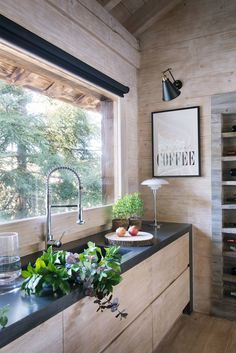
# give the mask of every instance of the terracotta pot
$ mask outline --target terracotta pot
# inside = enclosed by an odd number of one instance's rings
[[[129,226],[136,226],[140,231],[142,227],[142,219],[140,218],[129,218]]]
[[[125,227],[123,228],[127,229],[129,225],[129,223],[128,219],[113,219],[112,222],[112,230],[115,231],[116,231],[116,229],[120,227]]]

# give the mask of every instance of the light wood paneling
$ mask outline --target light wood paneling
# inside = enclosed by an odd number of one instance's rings
[[[173,0],[165,1],[167,0],[158,1],[154,0],[150,0],[145,3],[124,22],[124,26],[132,33],[136,35],[139,35],[148,29],[153,24],[165,16],[165,14],[172,10],[181,0]]]
[[[188,269],[165,291],[164,291],[162,295],[152,304],[153,320],[153,349],[155,350],[161,341],[170,329],[181,314],[184,308],[189,301],[190,296],[189,291],[189,269]]]
[[[148,259],[125,273],[124,273],[122,282],[114,289],[114,298],[118,296],[120,303],[120,308],[127,308],[128,312],[128,317],[122,321],[112,318],[112,314],[110,311],[96,312],[96,306],[93,302],[93,298],[85,298],[70,307],[64,311],[64,352],[67,353],[97,353],[107,348],[112,341],[116,337],[132,322],[136,319],[136,317],[146,309],[151,302],[152,297],[151,292],[151,284],[152,280],[151,271],[151,261]],[[88,332],[91,332],[91,339],[88,339]]]
[[[40,325],[6,346],[0,349],[1,353],[43,353],[47,352],[54,353],[63,353],[63,341],[62,318],[62,312]]]
[[[134,323],[133,323],[102,353],[131,353],[135,351],[135,353],[152,353],[152,314],[151,307],[148,307],[137,319]]]
[[[153,299],[157,297],[164,290],[186,269],[189,263],[189,236],[190,235],[186,234],[172,243],[167,247],[163,249],[156,254],[151,257],[152,265],[152,279],[153,277],[152,285]]]
[[[210,306],[211,240],[212,235],[211,222],[211,104],[210,99],[213,94],[232,91],[236,91],[236,82],[235,78],[236,66],[235,56],[236,48],[236,25],[235,21],[236,1],[206,0],[189,0],[178,5],[164,18],[156,23],[141,36],[141,65],[139,77],[139,122],[140,126],[139,139],[142,143],[140,147],[140,158],[139,174],[140,182],[152,176],[151,152],[151,112],[199,105],[201,117],[200,125],[201,143],[201,156],[202,178],[168,178],[169,184],[158,191],[158,215],[160,220],[192,223],[194,227],[193,236],[195,263],[194,277],[197,284],[194,288],[195,310],[206,312],[210,312]],[[168,67],[172,67],[175,78],[183,80],[183,87],[179,97],[169,102],[162,102],[161,81],[161,72]],[[145,203],[145,217],[149,219],[153,217],[151,194],[149,189],[141,187]]]
[[[105,207],[97,208],[86,210],[84,212],[84,218],[86,222],[83,226],[76,223],[77,212],[71,212],[54,215],[52,217],[52,232],[55,236],[55,239],[59,239],[63,232],[65,231],[62,241],[64,243],[88,236],[97,232],[110,228],[110,221],[109,223],[111,209],[110,205]],[[0,232],[18,232],[19,238],[20,255],[25,255],[34,252],[42,250],[45,248],[45,237],[46,231],[45,227],[46,217],[40,217],[36,218],[32,218],[28,220],[23,220],[2,224],[0,227]]]
[[[137,51],[138,47],[138,44],[134,37],[131,36],[130,33],[116,23],[115,31],[112,24],[112,23],[107,14],[105,23],[91,13],[88,9],[91,8],[91,2],[86,1],[82,1],[70,2],[62,0],[48,0],[48,2],[58,8],[68,17],[74,22],[78,24],[87,30],[96,33],[96,37],[106,46],[111,48],[116,51],[118,55],[121,55],[124,60],[129,62],[129,63],[138,67],[139,65],[139,55]],[[100,16],[101,9],[96,6],[96,2],[94,1],[92,10]],[[109,22],[107,21],[109,18]]]
[[[85,6],[90,12],[95,13],[98,18],[108,26],[109,26],[114,33],[120,36],[126,40],[131,46],[137,49],[139,49],[139,43],[135,37],[122,26],[120,24],[115,18],[107,13],[107,11],[97,4],[97,2],[93,0],[79,0],[79,2]],[[84,24],[86,27],[87,23],[85,20]],[[97,30],[97,26],[96,25],[95,30],[96,31]]]

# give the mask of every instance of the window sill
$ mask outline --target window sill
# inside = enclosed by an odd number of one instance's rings
[[[64,243],[83,238],[91,234],[109,229],[111,226],[111,205],[96,207],[84,210],[84,216],[85,224],[81,225],[77,225],[76,222],[77,211],[73,211],[64,213],[56,214],[52,216],[52,232],[55,239],[59,239],[63,232],[66,232],[63,236],[63,243]],[[45,247],[44,241],[45,233],[46,217],[44,216],[13,221],[0,225],[0,231],[5,232],[9,231],[18,232],[19,237],[20,257],[31,253],[43,250]]]

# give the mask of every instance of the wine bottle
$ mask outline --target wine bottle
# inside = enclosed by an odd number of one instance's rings
[[[231,273],[232,275],[236,275],[236,267],[232,267],[234,268],[231,268]]]
[[[232,203],[236,203],[236,197],[229,197],[231,198],[227,198],[226,201]]]
[[[231,168],[233,169],[230,169],[230,175],[232,176],[236,176],[236,169],[235,168]]]
[[[225,155],[228,156],[235,156],[236,155],[236,151],[232,150],[230,150],[226,152]]]
[[[236,131],[236,125],[232,125],[231,129],[232,131]]]

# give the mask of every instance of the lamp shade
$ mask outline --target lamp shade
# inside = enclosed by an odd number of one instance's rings
[[[143,181],[141,184],[142,185],[148,186],[149,187],[154,190],[157,189],[155,190],[159,189],[162,185],[170,184],[164,179],[152,178],[153,179],[148,179]]]
[[[180,95],[181,92],[180,91],[165,75],[162,80],[162,90],[163,98],[162,96],[163,101],[168,101],[172,100]]]

